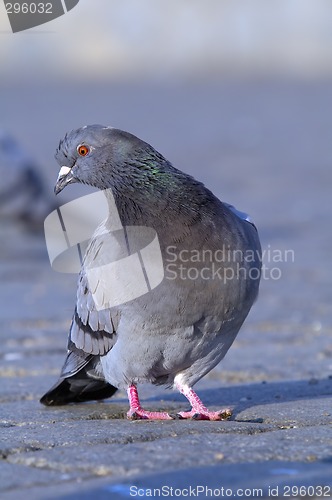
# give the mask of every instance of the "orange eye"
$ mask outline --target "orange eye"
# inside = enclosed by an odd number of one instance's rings
[[[80,156],[87,156],[89,154],[90,150],[90,148],[86,145],[82,144],[77,147],[77,151]]]

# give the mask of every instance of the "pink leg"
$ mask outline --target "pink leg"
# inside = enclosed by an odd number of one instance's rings
[[[225,420],[229,418],[232,414],[230,409],[224,409],[217,411],[211,411],[206,408],[198,396],[193,389],[183,384],[176,382],[176,386],[179,391],[187,398],[190,403],[192,407],[191,411],[178,413],[179,417],[185,419],[189,418],[199,420]]]
[[[130,407],[129,411],[127,413],[127,418],[134,420],[140,419],[159,420],[169,420],[174,418],[165,412],[153,412],[144,410],[141,406],[138,395],[137,389],[135,385],[132,385],[128,387],[127,391]]]

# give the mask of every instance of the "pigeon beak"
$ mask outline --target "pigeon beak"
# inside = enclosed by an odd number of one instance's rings
[[[54,191],[56,195],[60,193],[66,186],[66,185],[70,183],[75,182],[75,178],[73,176],[71,172],[71,168],[70,168],[66,166],[62,166],[59,172],[59,173],[56,184],[54,188]]]

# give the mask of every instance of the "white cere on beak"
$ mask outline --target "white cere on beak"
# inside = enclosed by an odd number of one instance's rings
[[[58,176],[58,180],[62,177],[63,177],[69,173],[71,169],[70,168],[66,166],[62,166],[59,172]]]

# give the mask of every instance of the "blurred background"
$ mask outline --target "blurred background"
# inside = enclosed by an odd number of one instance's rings
[[[236,383],[267,379],[325,377],[332,373],[331,255],[332,103],[332,3],[324,0],[254,0],[250,2],[235,0],[170,0],[166,2],[127,0],[81,0],[73,10],[52,22],[24,32],[12,34],[4,7],[0,4],[0,126],[3,138],[0,159],[1,262],[0,269],[1,317],[7,329],[0,332],[5,338],[9,327],[17,341],[5,342],[5,372],[19,373],[13,350],[21,348],[31,357],[25,374],[52,376],[60,369],[76,292],[76,276],[59,275],[50,269],[42,231],[36,232],[56,202],[52,190],[59,170],[53,156],[60,138],[70,129],[93,123],[110,125],[130,131],[150,143],[179,168],[199,178],[220,198],[251,214],[258,227],[264,249],[294,251],[294,261],[266,262],[266,266],[281,268],[280,280],[269,278],[262,281],[260,298],[223,366],[209,376]],[[73,185],[58,197],[59,204],[89,191]],[[49,387],[45,377],[32,390],[37,395]],[[35,190],[37,177],[41,185]]]

